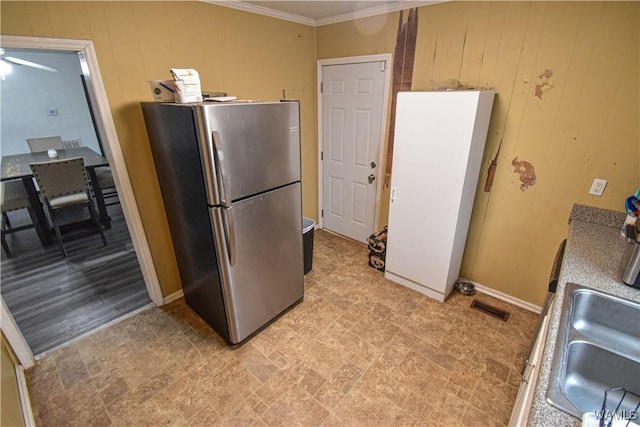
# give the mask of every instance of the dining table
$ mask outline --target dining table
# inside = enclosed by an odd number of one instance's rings
[[[2,156],[0,165],[1,173],[0,181],[5,181],[21,179],[24,185],[39,224],[34,224],[38,236],[43,244],[49,244],[52,240],[52,236],[46,215],[33,179],[33,174],[30,167],[30,163],[36,163],[82,157],[91,183],[98,210],[99,218],[105,229],[110,228],[110,220],[96,174],[95,168],[110,165],[105,157],[87,146],[73,148],[57,149],[57,157],[50,158],[47,151],[17,154]]]

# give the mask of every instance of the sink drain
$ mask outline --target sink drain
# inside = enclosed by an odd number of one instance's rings
[[[480,302],[474,299],[471,304],[471,307],[484,313],[490,315],[499,319],[506,322],[510,314],[510,313],[506,311],[490,305]]]

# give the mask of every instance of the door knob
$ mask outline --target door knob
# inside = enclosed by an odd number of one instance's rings
[[[372,174],[368,176],[368,180],[369,184],[373,183],[374,179],[375,181],[375,176],[376,175]]]
[[[370,165],[371,169],[374,169],[377,165],[373,160]]]

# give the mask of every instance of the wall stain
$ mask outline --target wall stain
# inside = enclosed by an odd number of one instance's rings
[[[497,162],[500,151],[502,145],[503,139],[501,138],[496,155],[491,162],[487,171],[487,178],[485,183],[484,192],[490,192],[498,162]]]
[[[534,95],[542,101],[542,95],[544,94],[553,88],[553,86],[550,81],[554,73],[553,70],[547,69],[542,73],[538,76],[537,81],[535,88]]]
[[[533,186],[536,182],[536,176],[535,172],[534,167],[530,162],[522,160],[523,161],[518,161],[517,155],[512,162],[512,166],[514,166],[514,171],[512,172],[519,174],[519,179],[521,183],[520,188],[523,192],[531,186]]]

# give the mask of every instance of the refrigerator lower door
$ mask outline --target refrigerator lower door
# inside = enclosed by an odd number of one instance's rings
[[[301,197],[300,182],[236,202],[230,209],[215,206],[212,211],[222,279],[222,285],[231,344],[238,344],[303,297],[304,288]],[[228,223],[230,218],[233,222],[233,228]],[[235,264],[230,262],[235,256]]]

